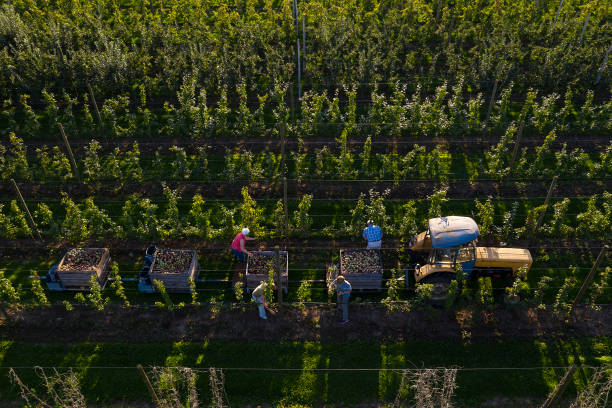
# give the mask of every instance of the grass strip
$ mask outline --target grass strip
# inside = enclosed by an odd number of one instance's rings
[[[310,371],[308,369],[345,368],[362,369],[451,367],[480,368],[476,370],[462,370],[458,372],[456,399],[458,406],[472,406],[495,396],[521,398],[544,399],[563,374],[564,369],[543,367],[563,367],[573,363],[586,366],[612,365],[612,338],[583,338],[579,339],[540,341],[505,341],[475,344],[463,344],[419,341],[384,344],[357,341],[348,343],[230,343],[222,342],[154,344],[85,343],[77,344],[34,344],[5,341],[0,344],[0,394],[3,399],[17,399],[16,390],[11,387],[6,374],[9,366],[77,366],[83,391],[89,401],[149,401],[149,396],[135,368],[138,363],[148,366],[157,365],[230,368],[234,367],[299,369],[294,371],[229,370],[225,372],[227,393],[232,404],[302,404],[306,405],[331,404],[354,404],[365,401],[390,401],[395,397],[401,376],[400,371]],[[578,370],[566,395],[572,395],[584,386],[591,372],[587,367]],[[209,400],[208,377],[203,371],[198,380],[198,389],[203,401]],[[31,368],[20,368],[18,373],[26,383],[35,384],[36,378]],[[501,367],[510,368],[502,370],[483,369]]]

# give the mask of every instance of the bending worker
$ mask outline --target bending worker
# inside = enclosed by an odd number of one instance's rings
[[[245,254],[250,256],[252,254],[246,250],[245,246],[246,240],[254,240],[257,238],[248,237],[250,230],[244,227],[241,232],[237,234],[233,241],[231,246],[234,258],[241,262],[245,262]]]
[[[352,288],[349,282],[341,275],[340,275],[330,284],[335,286],[337,294],[337,300],[338,306],[342,311],[342,321],[339,323],[343,324],[348,323],[348,303],[350,295]]]
[[[367,249],[380,249],[382,240],[382,228],[374,224],[372,220],[368,220],[367,225],[363,232],[363,237],[367,242]]]
[[[259,317],[264,320],[268,319],[267,318],[265,310],[269,308],[266,302],[265,295],[265,289],[268,283],[264,281],[261,281],[259,286],[254,289],[252,293],[252,298],[258,307],[259,313]],[[276,286],[272,283],[271,285],[272,289]]]

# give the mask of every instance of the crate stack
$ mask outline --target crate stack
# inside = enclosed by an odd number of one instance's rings
[[[351,284],[352,290],[373,290],[380,291],[382,287],[382,281],[383,271],[381,254],[379,250],[357,249],[348,249],[346,250],[340,250],[340,274],[344,276],[347,281]],[[357,259],[367,262],[353,261]]]
[[[262,281],[266,281],[268,278],[268,271],[254,268],[254,259],[250,257],[247,259],[246,274],[246,287],[248,291],[251,291],[257,287]],[[281,283],[284,293],[287,293],[288,289],[288,251],[279,251],[282,265],[281,270]],[[252,251],[255,257],[261,257],[270,258],[273,262],[275,255],[275,251]]]
[[[70,248],[62,258],[58,265],[56,274],[64,290],[91,290],[91,277],[95,276],[99,286],[102,290],[105,287],[109,276],[110,253],[108,248]],[[82,260],[76,260],[77,256]]]
[[[149,274],[151,281],[157,280],[162,282],[165,288],[168,293],[192,293],[190,281],[197,281],[200,269],[196,250],[178,250],[158,249],[155,254],[155,257],[151,266]],[[172,256],[175,255],[179,257],[189,256],[190,262],[183,268],[178,271],[170,270],[163,268],[159,260],[160,256]]]

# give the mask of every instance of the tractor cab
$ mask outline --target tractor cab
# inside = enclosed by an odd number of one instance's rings
[[[493,278],[506,278],[514,276],[520,268],[529,269],[532,263],[531,255],[527,249],[476,247],[479,234],[478,226],[472,218],[461,216],[450,216],[429,219],[428,230],[412,238],[409,245],[411,257],[415,264],[414,277],[416,283],[425,283],[434,285],[432,299],[437,300],[444,299],[451,281],[456,278],[457,271],[461,268],[466,278],[473,278],[477,276],[489,276]]]
[[[413,254],[413,258],[429,265],[434,265],[455,270],[459,263],[467,275],[473,270],[476,259],[476,244],[479,232],[477,224],[472,218],[459,216],[431,218],[428,223],[429,227],[427,231],[412,238],[409,248]]]

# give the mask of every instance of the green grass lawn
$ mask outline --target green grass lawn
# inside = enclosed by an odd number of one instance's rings
[[[75,366],[84,392],[89,402],[122,401],[149,401],[149,396],[135,368],[136,364],[151,365],[185,366],[203,369],[209,367],[229,368],[225,372],[225,383],[230,402],[236,405],[269,403],[276,404],[354,404],[365,401],[392,401],[397,393],[402,368],[458,367],[478,370],[460,370],[457,375],[456,405],[468,407],[497,396],[544,399],[563,374],[564,369],[543,367],[564,367],[574,363],[586,366],[612,365],[612,338],[591,338],[566,340],[493,342],[468,345],[420,341],[384,344],[360,341],[341,343],[229,343],[223,342],[156,344],[128,344],[86,343],[71,345],[51,345],[20,343],[7,341],[0,343],[0,399],[17,399],[16,390],[10,386],[6,373],[11,366]],[[572,395],[584,386],[590,374],[590,368],[582,368],[577,371],[566,395]],[[203,371],[198,378],[198,390],[203,401],[209,400],[208,375]],[[32,369],[22,368],[16,371],[29,384],[37,382]],[[375,369],[370,371],[309,371],[315,369]],[[266,368],[270,371],[247,370],[235,368]],[[294,371],[283,371],[279,369],[298,369]],[[399,371],[383,371],[390,368]]]

